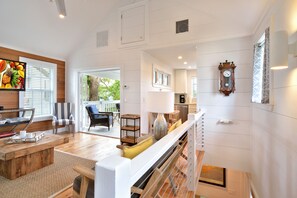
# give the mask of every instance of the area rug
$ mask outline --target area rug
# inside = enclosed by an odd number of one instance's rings
[[[107,127],[101,126],[91,127],[89,132],[87,128],[81,131],[81,132],[90,134],[103,136],[105,137],[120,138],[120,125],[116,123],[113,127],[111,127],[109,132]]]
[[[72,169],[76,165],[82,165],[91,168],[95,166],[95,161],[90,160],[82,158],[72,155],[57,151],[55,151],[55,162],[51,165],[38,170],[27,175],[21,177],[14,180],[10,180],[0,176],[0,198],[39,198],[48,197],[60,191],[73,183],[74,178],[79,175],[79,174]]]

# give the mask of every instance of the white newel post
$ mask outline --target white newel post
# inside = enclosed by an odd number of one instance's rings
[[[196,128],[196,124],[193,124],[191,128],[188,131],[188,158],[187,177],[187,187],[189,191],[191,191],[195,192],[196,186],[195,176],[196,160],[196,139],[195,134]],[[194,114],[188,114],[188,120],[194,121],[196,117],[195,116]]]
[[[100,161],[96,163],[95,172],[95,198],[130,198],[131,189],[130,182],[131,172],[131,160],[129,159],[118,156],[111,156]]]

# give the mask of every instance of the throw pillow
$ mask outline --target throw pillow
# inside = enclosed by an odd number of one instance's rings
[[[172,132],[172,131],[181,125],[182,125],[182,121],[180,118],[178,121],[171,125],[171,126],[168,131],[168,133]]]
[[[123,150],[123,157],[129,158],[132,159],[145,150],[153,144],[153,138],[152,136],[144,140],[133,146],[129,147],[124,147]]]
[[[180,127],[178,126],[182,125],[182,120],[180,119],[175,123],[176,125],[177,126],[174,128]]]
[[[176,123],[175,123],[173,124],[172,124],[168,131],[168,133],[172,132],[176,127]]]

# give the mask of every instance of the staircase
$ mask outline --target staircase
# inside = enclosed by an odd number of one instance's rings
[[[202,198],[206,198],[201,196],[197,195],[192,191],[188,191],[187,184],[187,163],[188,163],[186,155],[181,155],[181,156],[176,164],[175,168],[171,171],[170,176],[165,181],[158,193],[158,197],[163,198],[161,197],[176,198],[193,198],[193,197],[197,198],[201,197]],[[196,179],[196,187],[198,184],[200,175],[202,168],[202,164],[205,151],[198,151],[197,149],[196,154],[196,158],[197,160],[195,177]],[[187,148],[185,148],[184,154],[185,152]]]

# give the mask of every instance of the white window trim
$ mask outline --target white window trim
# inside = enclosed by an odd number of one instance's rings
[[[197,76],[192,76],[191,79],[191,91],[192,99],[197,99],[198,93],[198,80]],[[193,88],[194,90],[193,83],[193,79],[196,78],[196,95],[194,98]]]
[[[267,104],[256,102],[252,101],[252,98],[251,100],[251,104],[256,108],[268,111],[273,111],[274,109],[275,104],[274,103],[274,96],[273,98],[274,88],[273,89],[274,84],[273,82],[274,77],[273,70],[270,70],[269,73],[269,84],[270,82],[269,91],[269,103]],[[256,43],[260,43],[264,42],[265,38],[265,33],[262,33],[260,37],[257,41]]]
[[[29,62],[34,63],[38,65],[43,64],[43,65],[48,64],[48,65],[46,66],[51,67],[54,69],[53,76],[53,102],[55,103],[57,100],[57,64],[52,63],[48,62],[42,61],[37,60],[23,57],[20,57],[19,60],[20,61],[28,63]],[[52,120],[53,116],[54,115],[44,115],[42,116],[34,116],[33,121],[33,122],[37,122],[42,121]],[[20,92],[19,93],[19,108],[23,108],[24,106],[24,92],[22,91]]]

